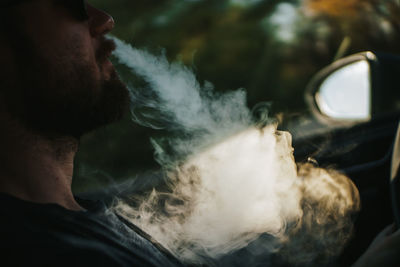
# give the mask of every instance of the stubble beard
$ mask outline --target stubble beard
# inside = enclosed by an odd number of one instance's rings
[[[71,47],[71,53],[67,56],[55,59],[49,59],[34,46],[26,47],[26,51],[19,56],[18,73],[19,73],[17,89],[10,93],[9,110],[30,130],[45,137],[61,137],[70,136],[78,139],[84,134],[120,119],[128,109],[129,103],[129,94],[127,88],[120,80],[115,70],[111,71],[108,80],[95,73],[101,72],[101,62],[97,62],[97,66],[83,60],[84,56],[79,54],[79,47]]]

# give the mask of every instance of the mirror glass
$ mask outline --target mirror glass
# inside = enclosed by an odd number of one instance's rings
[[[351,121],[360,121],[369,120],[371,116],[371,93],[370,70],[369,64],[366,60],[362,60],[344,66],[331,74],[324,80],[315,96],[317,105],[323,114],[333,119]]]

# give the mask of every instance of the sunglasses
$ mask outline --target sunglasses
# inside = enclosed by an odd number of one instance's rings
[[[52,0],[56,5],[61,6],[67,9],[74,16],[79,20],[83,21],[88,19],[89,18],[87,10],[87,7],[86,0]],[[35,0],[3,0],[0,4],[0,8],[5,8],[14,6],[22,3],[24,2],[33,1]]]

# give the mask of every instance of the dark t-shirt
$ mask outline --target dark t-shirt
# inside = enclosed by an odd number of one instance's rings
[[[99,202],[92,202],[80,200],[79,203],[88,211],[71,211],[55,204],[37,204],[21,200],[4,194],[0,194],[0,266],[164,266],[182,266],[179,262],[160,246],[150,241],[147,236],[134,226],[112,212],[106,209],[105,205]]]

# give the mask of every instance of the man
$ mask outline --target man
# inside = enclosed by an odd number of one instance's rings
[[[0,122],[2,126],[0,133],[0,205],[1,209],[0,246],[0,266],[175,266],[180,264],[158,245],[151,242],[147,236],[100,204],[76,200],[70,190],[73,172],[73,162],[81,135],[119,119],[128,108],[128,93],[125,85],[121,82],[108,58],[116,45],[104,36],[114,28],[114,21],[109,15],[93,7],[82,0],[12,0],[0,2],[2,30],[0,38],[1,57],[0,86]]]
[[[128,107],[128,92],[121,82],[108,58],[115,45],[104,37],[114,27],[114,21],[109,15],[89,5],[83,0],[10,0],[0,2],[2,25],[0,39],[1,56],[0,87],[0,122],[2,126],[0,133],[0,255],[0,266],[173,266],[180,265],[172,256],[138,229],[106,209],[103,205],[75,199],[71,191],[74,158],[81,135],[120,118]],[[386,252],[397,245],[399,239],[396,234],[386,238],[386,231],[382,238],[361,260],[357,266],[379,265]],[[371,257],[379,261],[370,261]]]

